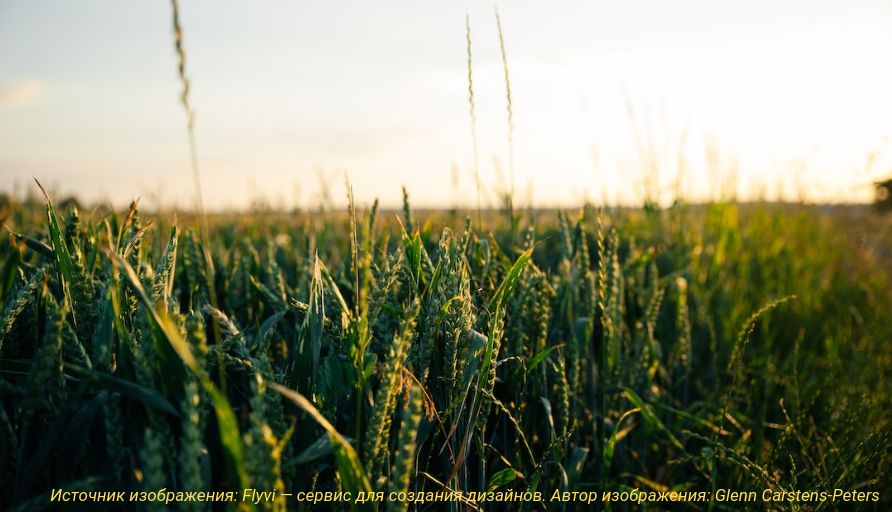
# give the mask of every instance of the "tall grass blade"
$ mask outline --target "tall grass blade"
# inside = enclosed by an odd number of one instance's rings
[[[301,394],[278,384],[271,383],[270,386],[287,398],[304,411],[327,432],[332,443],[335,447],[335,452],[337,467],[347,491],[353,496],[357,496],[359,492],[370,493],[372,488],[358,454],[345,437],[341,435],[329,421],[318,411],[314,405]],[[372,503],[358,503],[354,500],[351,504],[352,510],[372,511],[376,509]]]
[[[75,271],[62,230],[60,227],[57,215],[48,195],[42,185],[35,178],[35,181],[43,193],[46,200],[46,210],[49,226],[49,232],[52,245],[55,264],[60,280],[64,296],[66,301],[71,307],[70,312],[74,324],[77,325],[77,320],[75,316],[74,303],[72,300],[70,288],[75,281]]]
[[[640,410],[642,415],[649,425],[665,437],[673,447],[683,452],[685,451],[684,446],[676,437],[654,413],[648,405],[632,390],[626,389],[622,394]]]

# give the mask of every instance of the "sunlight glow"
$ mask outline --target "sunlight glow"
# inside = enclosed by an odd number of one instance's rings
[[[691,202],[727,198],[831,202],[872,201],[872,183],[892,171],[888,142],[892,113],[892,68],[886,64],[892,43],[892,4],[885,2],[673,2],[639,1],[624,3],[561,2],[545,11],[530,2],[500,8],[510,72],[514,112],[515,204],[540,206],[575,205],[581,202],[639,204],[648,196],[666,205],[679,196]],[[408,2],[354,3],[349,10],[275,2],[273,7],[203,1],[183,5],[182,15],[206,204],[212,208],[244,207],[259,199],[287,207],[314,207],[326,186],[339,205],[346,173],[361,204],[379,197],[385,205],[398,206],[404,184],[418,206],[468,207],[476,203],[467,91],[464,15],[471,13],[478,142],[484,203],[496,207],[509,185],[505,83],[493,12],[470,1],[425,8]],[[21,197],[29,192],[32,174],[64,194],[123,203],[141,195],[163,207],[188,207],[194,197],[167,10],[155,1],[121,5],[107,0],[91,0],[74,7],[57,0],[6,2],[0,9],[0,191]],[[43,13],[56,9],[66,15],[47,20]]]

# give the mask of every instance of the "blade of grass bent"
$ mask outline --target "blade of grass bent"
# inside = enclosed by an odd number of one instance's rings
[[[52,248],[41,241],[20,233],[14,232],[7,227],[6,228],[12,237],[19,241],[24,243],[27,247],[41,255],[48,258],[53,259],[54,257]],[[4,275],[8,273],[9,272],[5,272]]]
[[[485,379],[489,372],[494,359],[498,355],[493,353],[497,350],[497,341],[494,336],[494,328],[499,320],[502,313],[501,308],[502,304],[513,288],[525,266],[532,254],[533,248],[530,248],[519,257],[502,282],[486,308],[492,316],[493,321],[485,352],[479,373],[481,382],[485,382]],[[478,388],[475,399],[475,403],[479,403],[482,392],[482,388]]]
[[[186,373],[182,363],[177,356],[176,350],[173,346],[175,337],[180,338],[178,330],[169,326],[166,320],[158,310],[143,287],[135,271],[124,258],[117,254],[109,251],[108,254],[118,268],[122,270],[125,279],[143,303],[149,316],[155,336],[153,336],[157,358],[156,365],[161,378],[162,391],[173,403],[180,404],[183,399],[183,382],[185,382]]]
[[[605,449],[602,461],[602,474],[607,475],[612,465],[612,461],[617,442],[624,436],[627,431],[619,429],[625,419],[632,415],[641,411],[642,409],[637,407],[623,413],[617,422],[613,432],[605,446]]]
[[[491,314],[495,313],[496,309],[502,304],[513,288],[530,258],[535,247],[531,247],[519,256],[500,285],[487,307]]]
[[[140,283],[133,268],[120,256],[109,251],[109,256],[117,267],[122,268],[125,278],[137,293],[139,298],[146,307],[155,332],[156,348],[162,376],[166,377],[166,382],[178,390],[177,395],[184,395],[182,384],[186,378],[182,363],[191,369],[211,396],[218,422],[219,434],[230,476],[235,475],[237,481],[232,483],[242,489],[249,488],[249,479],[247,474],[243,446],[236,417],[226,397],[214,384],[196,359],[177,329],[168,318],[157,310]],[[254,508],[253,503],[246,503],[250,508]],[[173,360],[172,356],[179,356],[179,360]],[[182,403],[182,396],[180,400],[174,403]],[[173,383],[179,382],[179,388]]]
[[[682,444],[653,412],[650,408],[635,392],[630,389],[624,389],[623,395],[638,408],[641,409],[641,413],[647,423],[664,435],[671,444],[678,449],[684,452],[685,448]]]
[[[99,388],[131,398],[146,405],[180,418],[181,415],[166,398],[155,390],[140,385],[105,373],[66,362],[65,367],[76,371],[82,376],[90,380]]]
[[[271,387],[283,395],[308,414],[327,432],[331,441],[335,446],[335,454],[337,466],[340,474],[344,481],[345,488],[355,496],[360,492],[371,493],[372,487],[364,471],[363,466],[357,453],[345,437],[338,432],[335,428],[316,408],[306,397],[295,391],[275,383],[270,383]],[[367,502],[362,504],[352,501],[351,505],[354,510],[375,511],[374,505]]]

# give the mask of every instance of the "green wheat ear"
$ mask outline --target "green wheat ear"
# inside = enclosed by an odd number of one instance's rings
[[[250,401],[251,408],[249,432],[244,435],[245,444],[248,449],[246,455],[248,472],[252,485],[259,489],[284,489],[284,484],[281,477],[282,444],[276,437],[267,421],[266,396],[268,392],[265,381],[259,374],[251,384],[254,393]],[[278,495],[274,501],[263,501],[260,505],[262,509],[284,511],[285,500]]]
[[[106,432],[107,454],[112,462],[115,480],[119,482],[129,476],[127,470],[129,449],[125,447],[125,434],[127,430],[123,412],[124,404],[119,393],[112,393],[107,395],[103,403],[104,423]]]
[[[388,488],[388,495],[403,493],[407,491],[414,473],[417,443],[416,438],[422,417],[421,413],[423,402],[421,389],[413,384],[408,394],[408,399],[401,416],[401,425]],[[401,512],[407,510],[408,501],[389,500],[387,506],[388,512]]]
[[[35,359],[28,377],[28,392],[23,413],[27,424],[36,420],[43,414],[57,415],[66,397],[64,378],[62,368],[63,330],[65,325],[64,320],[68,308],[58,304],[51,294],[47,294],[45,299],[46,325],[44,336],[39,345]]]
[[[363,457],[366,473],[372,482],[378,479],[385,457],[389,443],[389,432],[400,384],[408,347],[415,335],[416,320],[420,307],[416,300],[401,323],[399,332],[395,334],[389,352],[379,387],[375,395],[374,406],[365,436],[365,442],[363,446]]]
[[[182,431],[178,458],[179,478],[183,489],[199,489],[204,488],[204,481],[201,464],[203,448],[199,407],[201,403],[198,384],[193,378],[185,386],[185,396],[181,405],[182,419]],[[184,504],[184,510],[199,512],[203,508],[199,502],[188,502]]]
[[[142,487],[145,492],[156,492],[167,487],[167,484],[164,467],[164,452],[162,435],[149,427],[147,427],[144,436],[144,443],[140,450],[140,457],[142,464]],[[158,501],[154,501],[148,503],[148,510],[154,510],[161,511],[166,510],[166,505]]]
[[[34,274],[24,287],[19,290],[14,299],[8,302],[1,321],[0,322],[0,354],[4,354],[4,341],[11,330],[16,319],[34,299],[36,291],[45,281],[45,270],[40,270]],[[14,350],[8,349],[10,354]]]

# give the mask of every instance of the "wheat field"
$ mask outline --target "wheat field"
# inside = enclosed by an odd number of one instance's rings
[[[61,503],[61,492],[136,492],[137,501],[111,505],[112,509],[166,509],[165,504],[138,499],[166,488],[180,509],[361,510],[582,510],[589,506],[561,498],[596,495],[603,509],[739,509],[739,504],[720,501],[724,491],[768,493],[762,509],[817,510],[882,510],[890,504],[889,367],[888,258],[870,238],[865,219],[805,206],[714,204],[643,210],[484,212],[478,227],[446,212],[415,217],[407,199],[404,211],[309,212],[208,217],[206,242],[202,242],[195,219],[98,209],[84,216],[72,205],[63,215],[52,204],[6,205],[2,215],[10,237],[2,245],[0,384],[2,391],[2,509],[8,510],[96,509],[97,503]],[[604,503],[602,492],[633,492],[649,496],[642,503]],[[778,492],[828,492],[827,500],[773,501]],[[226,503],[186,500],[187,493],[232,493],[239,499]],[[865,492],[869,501],[852,503],[831,499],[835,490]],[[666,504],[658,496],[669,492],[692,493],[693,502]],[[244,488],[271,494],[256,503],[243,496]],[[411,493],[422,502],[400,501],[400,493]],[[352,499],[319,503],[327,494]],[[356,502],[360,492],[383,500]]]

